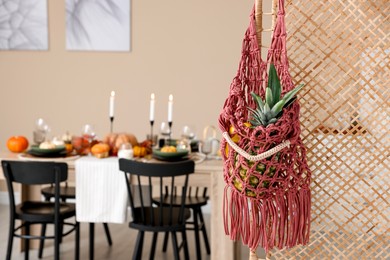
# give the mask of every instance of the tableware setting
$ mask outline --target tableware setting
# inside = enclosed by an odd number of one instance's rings
[[[51,148],[41,148],[41,146],[35,145],[31,145],[29,150],[27,150],[27,153],[34,156],[41,157],[57,157],[66,156],[67,152],[65,147],[64,145],[54,146]]]
[[[158,159],[156,160],[171,161],[176,161],[181,160],[188,159],[188,157],[189,151],[185,149],[176,149],[175,147],[171,146],[171,147],[175,148],[174,150],[170,151],[164,151],[164,148],[166,147],[159,149],[160,148],[154,149],[152,154],[153,158]]]
[[[156,96],[153,92],[150,97],[150,111],[149,116],[150,128],[150,132],[146,134],[146,139],[140,143],[132,133],[126,132],[113,132],[114,107],[115,99],[115,92],[112,90],[109,99],[109,107],[110,131],[102,138],[98,137],[94,124],[88,122],[82,125],[79,134],[70,134],[68,130],[66,133],[53,135],[51,128],[44,119],[38,118],[35,122],[33,137],[34,143],[29,145],[27,138],[23,147],[20,140],[14,146],[9,145],[8,149],[12,152],[21,154],[20,157],[31,159],[42,159],[46,158],[50,159],[73,158],[83,156],[93,156],[100,159],[112,157],[131,159],[170,161],[186,160],[191,159],[200,162],[213,156],[216,155],[216,143],[215,132],[211,132],[212,136],[204,136],[203,140],[196,139],[196,129],[194,125],[188,124],[184,124],[180,132],[178,137],[173,136],[172,130],[173,120],[173,96],[171,93],[168,98],[168,108],[167,119],[162,121],[156,134],[153,134],[153,128],[155,121]],[[205,134],[210,130],[214,130],[214,128],[206,127]]]

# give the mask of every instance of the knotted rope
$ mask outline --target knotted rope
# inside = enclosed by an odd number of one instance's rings
[[[293,102],[290,106],[284,109],[282,115],[275,124],[271,124],[266,127],[260,126],[253,128],[247,124],[250,114],[248,107],[255,108],[255,103],[249,93],[254,92],[264,98],[268,78],[267,71],[269,63],[274,64],[283,87],[282,95],[295,87],[288,71],[288,64],[286,46],[286,31],[284,19],[284,0],[279,0],[276,22],[266,62],[261,59],[256,29],[256,24],[254,8],[250,20],[250,24],[244,36],[241,59],[238,71],[231,85],[230,90],[219,119],[219,125],[224,137],[221,142],[221,151],[224,162],[224,179],[226,183],[224,194],[223,213],[224,217],[225,231],[234,241],[240,239],[254,252],[259,245],[267,252],[274,247],[283,248],[308,243],[310,228],[310,179],[311,173],[307,165],[306,156],[306,150],[300,138],[299,107],[298,101]],[[234,143],[228,133],[232,126],[239,138]]]

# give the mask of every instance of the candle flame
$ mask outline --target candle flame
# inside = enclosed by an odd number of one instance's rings
[[[155,94],[153,92],[151,95],[151,100],[154,100],[155,98]]]
[[[171,93],[169,96],[169,101],[173,101],[173,95]]]
[[[111,96],[114,97],[115,95],[115,91],[111,91]]]

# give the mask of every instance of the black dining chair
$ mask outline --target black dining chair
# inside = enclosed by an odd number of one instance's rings
[[[54,259],[59,259],[60,247],[60,239],[74,231],[75,233],[75,259],[79,259],[79,224],[76,220],[68,223],[68,219],[76,217],[75,204],[60,202],[60,183],[66,181],[68,176],[68,167],[66,163],[44,162],[20,161],[11,161],[3,160],[2,166],[8,189],[10,204],[10,218],[8,242],[6,259],[10,260],[12,251],[13,238],[18,237],[24,239],[25,260],[29,258],[29,240],[34,239],[54,239]],[[24,201],[16,205],[15,202],[13,183],[18,183],[24,185],[32,185],[55,184],[55,197],[54,202],[32,201]],[[54,235],[43,236],[30,234],[30,225],[43,224],[54,224]],[[67,226],[66,232],[61,232],[61,226]],[[22,221],[20,225],[16,226],[16,220]]]
[[[60,198],[62,202],[66,202],[66,200],[71,199],[75,199],[76,195],[76,191],[74,186],[68,186],[68,182],[64,182],[66,183],[60,187]],[[45,201],[49,201],[53,198],[55,197],[55,185],[50,184],[52,185],[48,186],[41,189],[41,194],[45,197]],[[110,231],[107,223],[103,223],[104,230],[106,235],[107,241],[110,247],[112,245],[112,241]],[[42,259],[44,244],[44,239],[42,239],[39,246],[38,257]],[[41,232],[41,236],[44,236],[46,231],[46,224],[43,224],[42,227]]]
[[[194,231],[195,237],[196,254],[197,260],[201,260],[200,237],[198,236],[202,233],[205,246],[207,254],[210,255],[210,247],[206,227],[202,211],[202,207],[207,205],[209,198],[207,194],[207,187],[195,187],[189,186],[185,202],[185,207],[191,209],[192,211],[193,220],[191,222],[190,220],[186,221],[186,230],[190,230]],[[165,252],[167,248],[168,240],[169,236],[169,232],[166,232],[165,234],[163,246],[163,252]],[[172,203],[178,207],[180,204],[180,200],[178,196],[176,196]]]
[[[132,220],[129,224],[129,227],[138,230],[138,234],[135,249],[133,255],[133,260],[138,260],[142,258],[142,251],[145,232],[152,232],[153,235],[149,259],[154,259],[158,233],[163,233],[167,232],[171,233],[172,239],[174,259],[180,259],[180,250],[183,249],[185,259],[189,259],[189,254],[186,233],[186,221],[191,215],[190,210],[184,207],[185,200],[188,184],[189,174],[194,173],[194,162],[190,160],[177,162],[165,163],[147,163],[131,160],[119,159],[119,169],[124,172],[125,181],[126,181],[132,216]],[[173,194],[176,184],[181,184],[182,187],[180,199],[180,206],[173,205],[173,200],[177,200],[177,195]],[[181,233],[182,237],[182,243],[178,246],[177,233]],[[153,203],[153,200],[159,201],[159,205]],[[164,189],[167,184],[169,189]]]

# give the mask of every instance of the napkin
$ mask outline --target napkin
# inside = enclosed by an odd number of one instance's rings
[[[79,158],[75,161],[76,191],[76,219],[80,222],[90,222],[95,223],[99,222],[112,223],[124,223],[127,219],[127,189],[125,181],[124,173],[119,170],[119,163],[117,157],[112,157],[101,159],[90,156]]]

